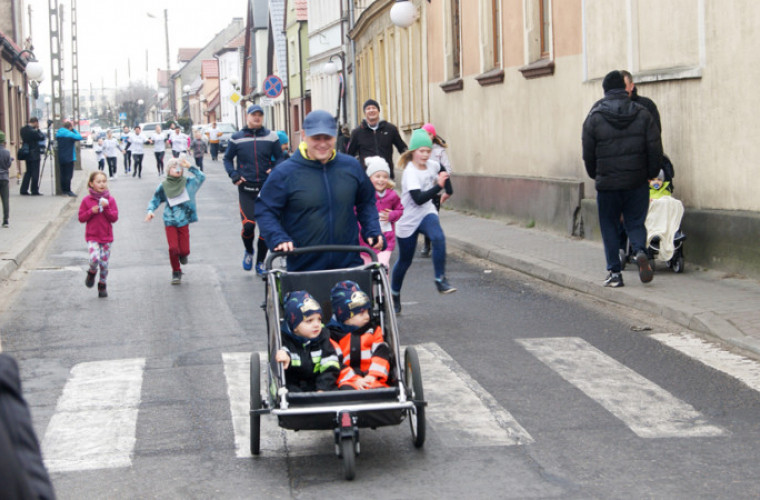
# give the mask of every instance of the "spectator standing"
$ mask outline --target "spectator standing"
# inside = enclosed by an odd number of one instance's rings
[[[407,150],[407,146],[401,137],[395,125],[380,119],[380,106],[377,101],[370,99],[364,103],[363,109],[365,117],[360,126],[353,130],[348,145],[347,154],[359,157],[361,164],[366,167],[364,159],[371,156],[382,156],[390,168],[390,177],[394,179],[393,156],[393,146],[401,154]]]
[[[65,121],[62,127],[56,132],[56,138],[58,146],[58,156],[60,168],[60,186],[62,194],[74,197],[78,196],[71,191],[71,181],[73,176],[74,164],[76,160],[76,142],[81,141],[82,137],[79,132],[73,129],[73,124],[69,121]]]
[[[205,133],[208,137],[211,157],[212,161],[217,161],[220,144],[220,139],[223,134],[221,130],[218,128],[216,120],[214,121]]]
[[[45,136],[39,129],[39,123],[37,117],[30,117],[28,124],[20,129],[20,134],[23,144],[27,146],[29,151],[25,160],[26,168],[20,189],[20,195],[29,195],[31,190],[31,195],[38,196],[42,194],[39,191],[40,146],[40,142],[45,140]]]
[[[0,130],[0,200],[2,204],[3,217],[2,222],[2,227],[5,228],[9,227],[9,170],[13,160],[10,155],[10,151],[5,148],[6,137],[4,132]]]
[[[646,97],[638,95],[638,92],[632,77],[631,73],[623,69],[621,72],[623,76],[625,84],[625,89],[632,101],[645,107],[652,116],[657,127],[662,133],[662,130],[660,116],[657,106],[652,100]]]
[[[583,125],[582,134],[583,158],[588,175],[595,180],[600,228],[604,245],[608,274],[603,286],[612,287],[624,287],[619,252],[619,228],[621,216],[638,264],[640,280],[644,283],[650,282],[654,276],[646,252],[646,234],[645,221],[649,204],[649,188],[648,181],[658,175],[662,158],[661,133],[647,108],[631,101],[625,89],[625,82],[621,71],[610,71],[603,80],[604,98],[593,105]]]
[[[254,250],[253,245],[256,224],[255,203],[263,186],[274,166],[282,160],[283,156],[279,135],[263,126],[264,112],[260,105],[251,105],[247,110],[246,127],[231,136],[224,157],[224,166],[233,184],[238,186],[239,208],[242,225],[241,235],[245,250],[242,266],[244,270],[250,271],[253,266]],[[256,257],[256,273],[263,276],[264,270],[263,263],[267,250],[267,245],[263,238],[263,232],[260,226]]]
[[[255,209],[261,233],[271,250],[287,252],[297,247],[320,245],[359,245],[359,222],[362,236],[376,251],[383,250],[384,244],[375,203],[375,189],[361,166],[355,158],[336,152],[335,148],[337,131],[335,120],[328,111],[316,110],[307,115],[303,123],[304,140],[288,159],[273,170],[255,202]],[[287,256],[288,271],[333,269],[362,265],[362,259],[356,252],[326,252]]]

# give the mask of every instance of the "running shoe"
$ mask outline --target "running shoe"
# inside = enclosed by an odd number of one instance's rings
[[[252,270],[253,266],[253,254],[251,253],[245,252],[244,257],[242,262],[243,270],[248,271]]]

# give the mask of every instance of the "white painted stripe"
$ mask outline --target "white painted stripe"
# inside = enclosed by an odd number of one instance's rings
[[[137,414],[141,391],[145,358],[80,363],[74,366],[44,436],[42,449],[48,471],[53,472],[129,467],[136,439]]]
[[[441,443],[448,447],[505,446],[531,443],[533,439],[508,411],[504,408],[447,353],[435,343],[428,343],[415,346],[420,360],[424,394],[428,405],[426,409],[426,419],[429,426],[439,435],[446,434]]]
[[[677,350],[706,365],[731,376],[745,384],[755,391],[760,391],[760,363],[752,359],[728,351],[717,345],[700,338],[692,334],[685,333],[671,333],[653,334],[651,337],[668,346]]]
[[[660,387],[600,351],[579,337],[518,339],[517,342],[556,372],[625,423],[634,433],[643,438],[694,437],[722,436],[726,432],[719,427],[709,424],[705,418],[691,406],[676,398]]]

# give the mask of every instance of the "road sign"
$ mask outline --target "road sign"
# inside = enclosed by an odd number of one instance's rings
[[[274,102],[272,98],[265,97],[261,97],[260,100],[259,104],[262,106],[266,107],[270,107],[274,105]]]
[[[278,76],[274,75],[269,75],[264,81],[263,85],[263,89],[266,96],[270,98],[275,98],[279,97],[283,89],[283,85],[282,81]]]
[[[127,118],[127,113],[125,112],[120,112],[119,115],[119,120],[121,121],[125,121]]]
[[[242,96],[237,92],[233,92],[230,96],[230,100],[235,104],[237,104],[241,98]]]

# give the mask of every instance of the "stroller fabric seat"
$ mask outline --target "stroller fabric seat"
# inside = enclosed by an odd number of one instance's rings
[[[651,200],[645,223],[647,230],[647,246],[649,246],[652,240],[658,237],[660,241],[658,257],[659,260],[669,261],[672,257],[675,250],[674,238],[678,230],[679,230],[684,211],[682,202],[670,196],[664,196],[660,198]]]

